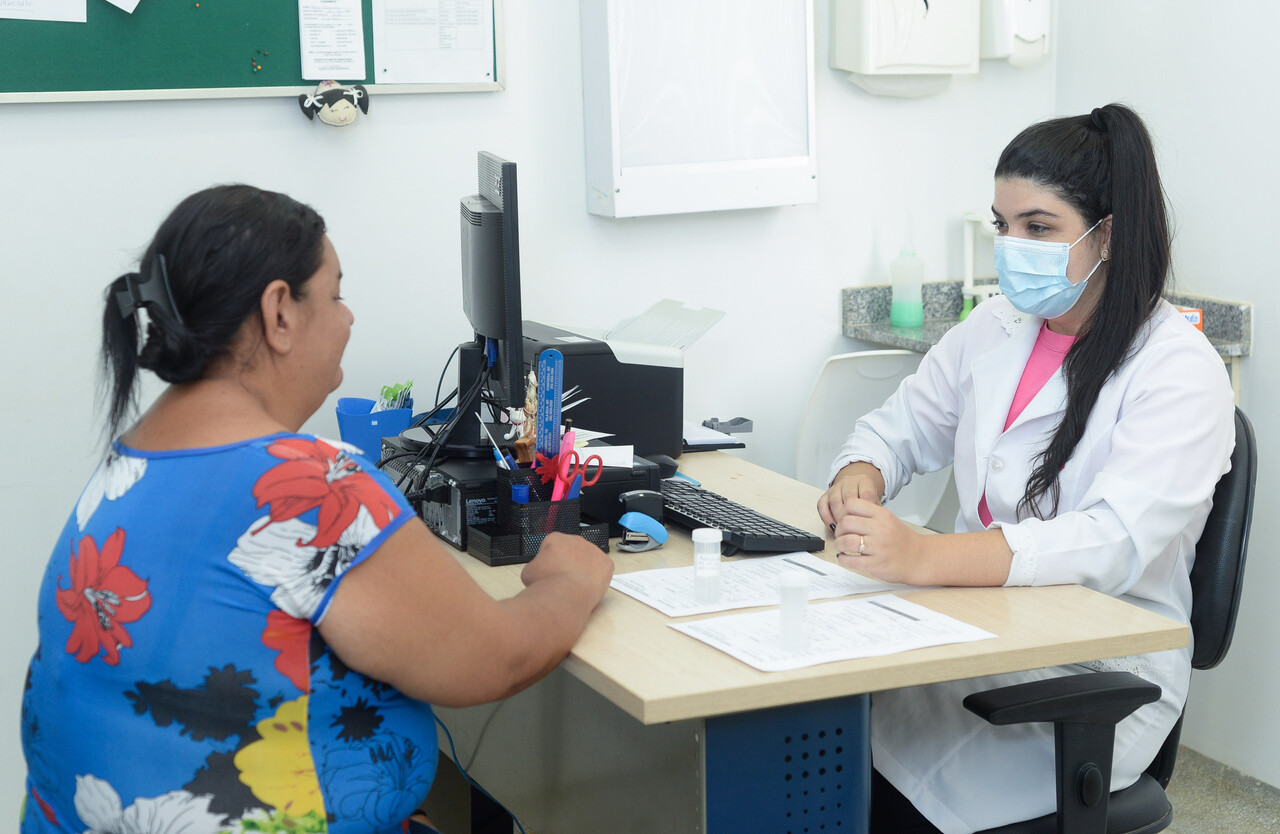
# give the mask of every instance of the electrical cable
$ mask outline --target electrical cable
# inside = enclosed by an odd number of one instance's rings
[[[481,726],[479,731],[470,757],[466,764],[461,767],[468,770],[474,763],[479,754],[486,734],[498,713],[509,701],[503,700],[497,702],[492,710]]]
[[[460,772],[469,784],[499,806],[512,820],[522,834],[527,834],[521,822],[503,804],[498,801],[472,778],[465,768],[458,764],[458,758],[451,733],[438,716],[434,716],[437,723],[445,733],[449,744],[452,758]]]
[[[456,345],[447,359],[439,377],[435,394],[437,404],[440,404],[440,391],[445,375],[452,360],[457,354],[462,345]],[[453,393],[457,393],[456,387]]]
[[[445,422],[432,441],[423,447],[409,467],[410,472],[426,458],[426,465],[410,484],[410,489],[405,491],[406,499],[413,501],[427,497],[423,489],[440,453],[444,448],[453,430],[466,414],[489,380],[490,374],[489,366],[484,366],[464,396],[460,398],[454,412]]]
[[[444,402],[439,402],[429,411],[417,416],[409,428],[422,427],[433,438],[430,442],[434,442],[435,435],[431,433],[430,425],[427,421],[441,410],[457,392],[455,388]],[[383,457],[377,462],[376,467],[382,469],[387,464],[398,459],[416,456],[418,451],[406,451]],[[401,474],[395,483],[398,489],[411,470]]]
[[[434,405],[432,409],[417,416],[412,423],[412,427],[427,425],[427,421],[438,413],[450,402],[457,393],[456,387],[443,401],[439,401]]]

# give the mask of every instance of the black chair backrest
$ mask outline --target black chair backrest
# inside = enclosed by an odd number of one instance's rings
[[[1209,669],[1219,664],[1226,654],[1231,643],[1239,604],[1252,515],[1257,463],[1255,439],[1251,423],[1238,406],[1235,410],[1235,446],[1231,456],[1231,469],[1219,481],[1215,489],[1212,508],[1196,548],[1196,554],[1190,577],[1193,598],[1191,625],[1194,641],[1192,665],[1196,669]]]
[[[1237,406],[1235,410],[1235,446],[1231,456],[1231,468],[1216,485],[1212,507],[1196,549],[1196,555],[1190,577],[1193,597],[1191,624],[1194,641],[1192,665],[1196,669],[1209,669],[1221,662],[1230,646],[1239,604],[1252,515],[1257,462],[1255,439],[1251,423]],[[1182,724],[1181,716],[1147,771],[1163,787],[1167,787],[1174,769]]]

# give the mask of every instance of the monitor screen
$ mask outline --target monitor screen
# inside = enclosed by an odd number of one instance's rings
[[[459,353],[459,396],[472,389],[476,379],[488,369],[484,387],[471,402],[460,401],[461,414],[450,444],[486,448],[474,415],[483,399],[496,411],[524,406],[522,312],[521,305],[516,165],[487,152],[478,153],[478,193],[464,197],[460,201],[462,308],[475,333],[475,339]]]

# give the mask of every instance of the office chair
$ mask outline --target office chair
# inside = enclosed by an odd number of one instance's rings
[[[1054,722],[1058,781],[1058,811],[1054,814],[989,830],[982,834],[1153,834],[1170,826],[1173,811],[1164,793],[1173,771],[1182,724],[1180,716],[1153,762],[1133,786],[1108,794],[1115,724],[1138,707],[1159,699],[1161,688],[1123,671],[1069,676],[1007,687],[967,696],[963,706],[996,725],[1030,722]],[[1256,480],[1256,444],[1251,423],[1238,407],[1235,411],[1236,440],[1229,471],[1216,485],[1213,504],[1197,546],[1191,575],[1192,597],[1193,669],[1207,670],[1219,664],[1230,646],[1241,593]]]
[[[892,349],[854,352],[829,357],[824,364],[810,394],[798,433],[796,479],[822,489],[828,487],[829,468],[858,418],[881,406],[905,378],[915,372],[924,355],[913,351]],[[939,471],[916,476],[886,505],[901,519],[923,526],[928,524],[951,485],[951,466]],[[954,519],[948,519],[948,532]]]

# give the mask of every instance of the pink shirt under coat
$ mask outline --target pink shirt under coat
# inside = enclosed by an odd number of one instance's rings
[[[1042,326],[1015,393],[1003,429],[1008,429],[1050,378],[1058,371],[1075,340],[1074,336],[1056,333],[1050,330],[1046,321]],[[993,521],[984,494],[978,506],[979,518],[988,528]]]

